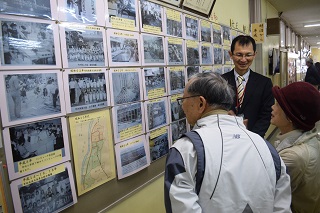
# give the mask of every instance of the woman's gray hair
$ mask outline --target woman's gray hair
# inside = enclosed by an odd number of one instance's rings
[[[209,105],[214,107],[215,109],[219,109],[230,110],[231,107],[234,101],[234,95],[235,95],[233,90],[226,80],[222,78],[219,74],[211,73],[199,73],[192,76],[189,78],[190,83],[188,87],[187,92],[193,95],[199,95],[204,97]]]

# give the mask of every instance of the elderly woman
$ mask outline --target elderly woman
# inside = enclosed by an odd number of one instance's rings
[[[304,82],[295,82],[283,88],[273,87],[272,92],[277,102],[272,107],[272,112],[271,123],[279,128],[280,132],[278,139],[275,143],[276,148],[286,165],[291,178],[292,198],[292,202],[291,206],[292,212],[307,213],[318,213],[320,209],[320,133],[320,93],[311,84]]]

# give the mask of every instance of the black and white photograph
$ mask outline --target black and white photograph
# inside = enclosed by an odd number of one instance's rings
[[[164,43],[164,37],[147,34],[142,34],[143,52],[142,50],[143,58],[143,65],[165,65]]]
[[[141,66],[140,53],[140,38],[138,33],[137,32],[133,32],[118,30],[108,29],[107,31],[108,53],[109,61],[109,65],[112,67],[137,66]]]
[[[168,128],[167,126],[155,130],[151,132],[148,134],[149,144],[149,149],[151,162],[155,161],[164,156],[168,153],[169,149],[169,143]]]
[[[67,163],[61,164],[23,178],[15,180],[10,184],[15,212],[31,213],[40,212],[46,212],[48,213],[59,212],[77,203],[77,199],[72,170],[71,165],[68,161]]]
[[[187,65],[196,65],[200,64],[199,46],[200,46],[198,41],[188,40],[186,40],[187,60]]]
[[[214,65],[213,68],[214,72],[221,75],[224,74],[222,65]]]
[[[201,42],[201,64],[210,65],[208,64],[213,64],[213,47],[211,43],[203,42]]]
[[[167,68],[169,75],[169,84],[168,82],[169,90],[169,95],[180,93],[183,93],[185,87],[186,81],[185,72],[185,68],[182,66],[175,66],[173,67],[169,67]]]
[[[187,66],[186,70],[187,68],[187,79],[190,79],[190,77],[200,72],[200,67],[198,66]]]
[[[223,56],[224,64],[231,64],[232,61],[230,56],[229,54],[230,46],[224,46],[223,49]]]
[[[114,139],[115,143],[126,140],[133,137],[144,134],[145,132],[145,123],[144,115],[143,106],[142,102],[135,102],[137,103],[132,103],[128,104],[118,105],[112,108],[113,120],[114,124],[113,128],[114,132]]]
[[[224,65],[223,68],[223,73],[226,73],[232,70],[232,66],[230,65]]]
[[[179,120],[170,124],[171,130],[171,136],[172,144],[174,144],[183,134],[187,132],[187,124],[186,119],[181,119],[183,120]]]
[[[203,73],[214,72],[213,67],[214,66],[202,66],[200,67],[201,73]]]
[[[199,41],[199,22],[197,18],[193,16],[189,15],[185,15],[185,39],[189,39]]]
[[[152,99],[160,97],[166,96],[167,92],[166,85],[166,75],[165,68],[163,67],[152,67],[148,68],[143,68],[144,80],[144,100]]]
[[[148,153],[148,145],[145,136],[141,136],[120,143],[115,145],[116,158],[118,179],[121,179],[127,177],[136,173],[140,171],[150,165],[150,156]]]
[[[106,69],[98,68],[86,68],[81,69],[66,69],[64,73],[64,86],[66,97],[66,109],[67,113],[71,113],[89,110],[101,108],[109,106],[109,92],[108,90],[109,86],[108,76],[106,73]]]
[[[105,51],[106,40],[105,35],[105,30],[101,27],[94,27],[79,25],[71,24],[73,25],[64,25],[60,27],[61,43],[62,49],[63,67],[66,68],[92,67],[103,67],[107,65],[107,55]]]
[[[213,43],[216,44],[222,45],[222,38],[221,29],[221,25],[220,25],[213,23],[212,25],[213,39]]]
[[[140,14],[141,16],[140,21],[141,27],[141,32],[144,32],[156,34],[163,34],[164,29],[163,24],[163,10],[162,6],[146,0],[140,0]]]
[[[4,128],[5,146],[8,170],[10,180],[18,178],[63,162],[70,160],[70,153],[68,140],[66,119],[62,117],[54,119],[35,122],[13,127]]]
[[[143,92],[141,86],[142,82],[140,78],[141,78],[140,72],[141,72],[140,68],[119,68],[117,69],[110,69],[110,78],[111,100],[111,104],[112,106],[125,103],[140,101],[143,99]]]
[[[186,116],[182,108],[182,105],[179,105],[177,101],[177,98],[180,98],[184,95],[182,94],[175,94],[177,95],[172,95],[170,98],[170,104],[171,118],[171,122],[174,122],[181,119],[185,118]]]
[[[167,37],[166,40],[168,55],[167,53],[168,59],[168,65],[184,65],[184,40],[179,38],[169,37]]]
[[[211,42],[211,22],[204,20],[200,20],[201,32],[201,41],[206,42],[212,43]]]
[[[167,8],[165,9],[166,25],[166,35],[170,36],[181,37],[183,36],[183,32],[182,13],[178,11]]]
[[[230,31],[230,27],[224,26],[222,24],[222,30],[223,44],[226,45],[230,45],[231,43],[230,38],[231,40]]]
[[[107,7],[106,10],[107,15],[106,26],[114,28],[127,30],[138,31],[139,27],[138,22],[138,14],[137,10],[138,6],[138,1],[136,0],[107,0],[109,1],[105,1]]]
[[[144,102],[145,106],[146,119],[147,123],[146,126],[146,130],[147,132],[154,129],[168,124],[167,102],[167,98],[160,98],[162,99],[157,99],[151,100]]]
[[[95,25],[104,26],[104,8],[100,6],[104,4],[103,0],[58,0],[59,10],[59,20],[63,21],[81,23]]]
[[[223,62],[223,53],[222,46],[218,45],[214,45],[214,50],[213,48],[214,56],[214,64],[222,64]]]
[[[59,70],[43,71],[45,70],[39,70],[35,71],[30,71],[0,72],[0,80],[1,84],[0,96],[1,100],[5,100],[1,104],[1,111],[3,126],[13,125],[28,122],[65,115],[65,107],[63,87],[62,74]]]
[[[1,64],[0,69],[4,70],[13,69],[30,69],[53,68],[57,68],[61,67],[60,48],[58,32],[58,26],[52,21],[43,20],[28,18],[23,18],[24,22],[16,18],[14,19],[5,15],[1,15],[0,18],[1,26],[1,30],[0,34],[1,40],[0,46],[1,50]]]
[[[2,0],[0,4],[0,10],[2,14],[18,15],[27,16],[46,19],[53,19],[53,20],[57,19],[57,15],[56,13],[57,9],[57,5],[55,0],[40,0],[36,1],[32,0],[23,0],[25,1],[17,0]]]

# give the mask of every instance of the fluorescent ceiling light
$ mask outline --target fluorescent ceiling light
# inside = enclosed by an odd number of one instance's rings
[[[317,44],[320,44],[320,42],[317,42]]]
[[[303,26],[305,27],[315,27],[320,26],[320,23],[316,23],[318,24],[307,24]]]

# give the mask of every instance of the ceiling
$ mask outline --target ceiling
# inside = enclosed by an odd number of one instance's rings
[[[305,24],[309,24],[320,23],[320,0],[267,0],[279,13],[280,18],[286,22],[287,26],[291,28],[296,34],[301,35],[304,40],[308,42],[311,47],[316,47],[320,48],[320,43],[318,44],[316,43],[320,41],[320,26],[316,27],[307,27],[309,28],[304,27]]]

